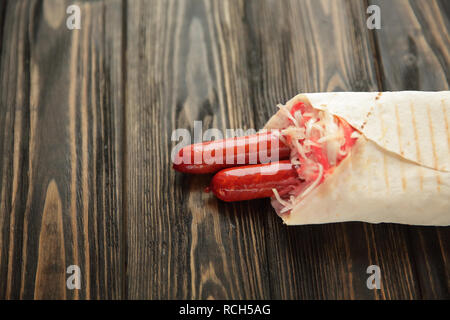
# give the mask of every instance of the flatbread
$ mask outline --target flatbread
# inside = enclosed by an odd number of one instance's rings
[[[289,109],[300,100],[317,109],[325,110],[345,120],[359,131],[361,135],[351,152],[325,181],[298,203],[290,213],[280,215],[284,222],[289,225],[316,224],[349,221],[361,221],[373,223],[385,222],[415,225],[432,225],[439,226],[450,225],[450,91],[434,92],[403,91],[399,92],[362,92],[308,93],[298,95],[285,104]],[[289,125],[289,121],[283,113],[279,111],[270,119],[265,128],[270,129],[283,129]]]

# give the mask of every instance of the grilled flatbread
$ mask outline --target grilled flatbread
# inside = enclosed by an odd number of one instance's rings
[[[276,197],[271,200],[285,224],[292,225],[317,224],[350,221],[362,221],[372,223],[397,223],[415,225],[430,225],[441,226],[450,225],[450,91],[436,92],[400,91],[402,92],[360,92],[312,93],[300,94],[287,102],[285,108],[289,109],[300,100],[316,109],[327,111],[345,120],[361,134],[351,152],[325,181],[297,203],[288,212],[281,214]],[[284,129],[289,126],[289,120],[280,109],[266,124],[266,129]]]

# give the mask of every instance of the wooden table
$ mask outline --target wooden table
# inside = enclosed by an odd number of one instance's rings
[[[276,109],[275,105],[303,91],[448,90],[450,81],[450,1],[367,1],[214,0],[121,0],[76,1],[1,0],[0,11],[0,298],[129,299],[449,299],[450,228],[420,227],[389,224],[374,225],[356,222],[326,225],[285,227],[266,200],[229,204],[218,201],[202,191],[211,177],[193,177],[176,173],[171,169],[172,131],[177,128],[193,129],[194,120],[203,120],[203,128],[261,128]],[[368,4],[378,4],[381,9],[381,30],[369,30],[366,25]],[[81,30],[68,30],[66,8],[73,3],[81,8]],[[381,267],[381,290],[369,290],[366,286],[368,265]],[[81,290],[69,290],[66,286],[69,265],[79,265],[81,272]]]

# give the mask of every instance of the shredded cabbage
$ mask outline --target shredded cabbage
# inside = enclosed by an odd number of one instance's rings
[[[291,139],[284,139],[283,142],[290,141],[292,148],[290,160],[293,165],[301,166],[301,170],[299,170],[299,179],[304,180],[286,195],[281,196],[276,189],[273,189],[274,197],[282,207],[279,213],[285,213],[289,211],[321,183],[325,174],[323,165],[315,160],[311,152],[311,146],[318,147],[323,147],[326,152],[329,165],[334,166],[337,164],[339,156],[344,157],[349,153],[342,149],[346,142],[343,130],[338,123],[338,119],[326,110],[314,110],[303,113],[297,110],[293,116],[287,106],[283,105],[278,105],[283,115],[292,121],[293,124],[282,130],[280,136],[288,137]],[[357,138],[359,135],[356,131],[352,133],[351,138]],[[311,118],[305,122],[305,117]],[[303,126],[299,125],[303,122]]]

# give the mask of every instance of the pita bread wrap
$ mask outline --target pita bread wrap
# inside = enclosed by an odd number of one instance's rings
[[[449,131],[450,115],[450,92],[429,92],[403,91],[401,92],[364,92],[312,93],[300,94],[286,103],[286,108],[290,109],[295,103],[302,101],[316,109],[327,110],[332,114],[342,118],[360,132],[360,136],[349,154],[326,180],[296,204],[290,212],[279,215],[287,225],[315,224],[350,221],[362,221],[372,223],[398,223],[414,225],[426,225],[445,226],[450,224],[450,135]],[[281,110],[266,123],[266,129],[283,129],[289,126],[289,120]]]

